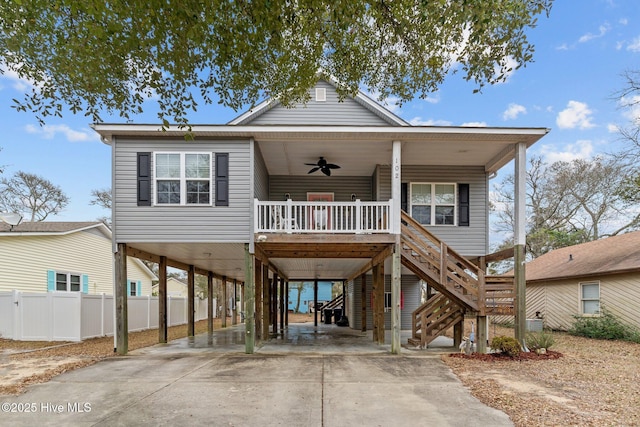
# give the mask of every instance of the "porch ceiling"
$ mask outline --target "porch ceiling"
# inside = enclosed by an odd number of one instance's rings
[[[524,143],[529,147],[550,131],[545,128],[440,127],[420,126],[295,126],[191,125],[191,131],[196,140],[209,138],[240,139],[254,138],[265,160],[269,173],[273,175],[305,175],[310,168],[303,163],[315,163],[321,155],[330,162],[338,164],[342,167],[332,172],[336,175],[349,176],[369,176],[377,164],[391,164],[392,141],[402,141],[402,165],[483,166],[487,172],[495,172],[514,158],[514,143]],[[108,145],[115,136],[168,138],[185,137],[186,130],[173,125],[163,131],[158,125],[121,124],[95,124],[94,128]]]

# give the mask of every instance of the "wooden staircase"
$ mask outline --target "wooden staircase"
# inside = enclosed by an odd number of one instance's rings
[[[463,320],[466,312],[474,312],[481,316],[500,314],[513,314],[513,306],[515,298],[514,276],[485,276],[484,270],[454,251],[406,213],[402,211],[401,260],[403,265],[431,286],[437,293],[429,298],[426,302],[413,312],[412,337],[408,340],[411,345],[424,347],[452,326]]]

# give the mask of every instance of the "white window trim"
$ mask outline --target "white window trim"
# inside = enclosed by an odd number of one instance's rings
[[[213,174],[213,161],[214,153],[210,152],[192,152],[188,151],[184,152],[176,151],[158,151],[153,153],[152,175],[153,179],[153,206],[181,206],[200,207],[213,206],[214,191],[213,190],[214,185]],[[185,160],[187,154],[192,155],[196,155],[200,154],[209,156],[209,175],[207,179],[209,182],[209,203],[191,203],[193,204],[186,203],[187,195],[187,180],[205,180],[205,178],[194,179],[192,178],[187,179],[186,174]],[[157,155],[161,155],[165,154],[180,154],[180,178],[158,178],[156,175],[157,162],[156,161]],[[180,182],[180,203],[158,203],[157,196],[158,187],[157,180],[174,180]]]
[[[587,282],[579,282],[579,288],[578,286],[579,296],[579,311],[581,316],[588,317],[597,317],[601,316],[601,306],[602,308],[601,299],[601,285],[600,281],[589,281]],[[598,285],[598,299],[597,297],[598,305],[598,309],[599,307],[598,313],[584,313],[584,306],[583,301],[596,301],[596,299],[587,299],[583,298],[583,285]]]
[[[414,184],[419,185],[431,185],[431,213],[430,224],[425,224],[430,227],[458,227],[458,207],[459,203],[458,196],[458,187],[457,183],[447,182],[409,182],[409,192],[408,196],[409,210],[411,216],[413,209],[412,197],[413,187]],[[454,201],[453,205],[454,209],[453,215],[454,219],[453,224],[436,224],[436,206],[449,206],[451,205],[435,204],[435,189],[437,185],[451,185],[454,189]],[[418,206],[427,206],[421,204]]]
[[[54,290],[60,292],[77,292],[82,293],[83,287],[82,278],[82,274],[72,272],[60,271],[55,270],[54,272],[55,276],[54,281]],[[58,284],[57,275],[59,274],[66,275],[66,284],[67,290],[58,290]],[[71,276],[78,276],[80,281],[79,282],[79,291],[73,291],[70,289],[71,285]]]

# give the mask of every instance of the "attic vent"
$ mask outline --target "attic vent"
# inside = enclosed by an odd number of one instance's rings
[[[326,89],[324,88],[316,88],[316,101],[319,102],[325,102],[326,100]]]

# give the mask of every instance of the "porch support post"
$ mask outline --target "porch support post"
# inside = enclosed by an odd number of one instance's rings
[[[487,333],[487,320],[488,318],[485,313],[484,304],[486,301],[486,296],[485,287],[481,286],[482,294],[481,296],[483,305],[483,309],[481,313],[477,316],[476,321],[477,328],[476,337],[476,352],[480,354],[487,354],[487,342],[488,338]],[[481,271],[481,275],[484,283],[484,277],[486,274],[486,260],[484,256],[479,258],[478,265]]]
[[[283,278],[279,278],[279,294],[280,296],[279,301],[280,323],[280,331],[284,331],[285,316],[284,315],[285,291],[284,293],[285,286],[285,282]]]
[[[232,325],[237,325],[238,321],[237,317],[238,311],[237,307],[238,301],[238,296],[237,281],[235,278],[233,281],[233,290],[232,294],[233,302],[231,306],[232,310]]]
[[[373,267],[373,287],[372,291],[373,295],[373,303],[374,307],[373,312],[374,319],[373,332],[373,341],[379,344],[384,344],[385,333],[384,310],[384,264],[381,263]]]
[[[245,296],[244,301],[245,323],[246,332],[245,337],[245,354],[254,354],[255,340],[255,281],[254,266],[255,264],[254,255],[249,252],[250,248],[249,244],[245,244]]]
[[[288,279],[285,283],[285,292],[284,313],[284,325],[288,327],[289,323],[289,308],[288,310],[289,302],[289,282]]]
[[[266,262],[263,266],[262,272],[263,300],[262,299],[263,307],[263,313],[262,326],[261,331],[263,340],[267,340],[269,338],[270,316],[270,308],[271,294],[270,289],[269,270]]]
[[[263,339],[262,331],[263,323],[263,281],[262,262],[258,258],[254,257],[255,259],[255,268],[254,272],[255,280],[254,286],[255,290],[255,332],[256,340],[260,340]],[[247,321],[245,317],[245,322]]]
[[[158,276],[159,280],[158,287],[158,297],[159,301],[158,310],[159,310],[158,314],[159,318],[158,329],[159,334],[158,341],[160,343],[167,343],[167,333],[168,329],[167,324],[167,260],[166,256],[160,256]]]
[[[278,284],[279,278],[277,273],[274,273],[273,277],[272,286],[272,316],[273,334],[277,336],[278,330]]]
[[[464,316],[463,319],[459,322],[454,325],[453,333],[454,345],[455,348],[458,348],[462,342],[463,331],[464,327]]]
[[[222,324],[222,328],[226,328],[227,326],[227,308],[228,304],[227,287],[227,277],[223,275],[221,284],[222,292],[222,314],[221,318]]]
[[[362,321],[361,329],[362,333],[367,331],[367,303],[366,290],[367,286],[366,277],[366,272],[361,275],[361,323]]]
[[[314,326],[318,327],[318,281],[316,278],[314,281]]]
[[[188,330],[187,334],[189,338],[195,336],[194,317],[195,280],[195,269],[194,265],[189,265],[188,268],[187,284],[188,282],[187,291],[188,296],[187,307],[187,314]]]
[[[117,354],[124,355],[128,353],[128,316],[127,293],[127,245],[123,243],[117,243],[117,251],[114,256],[115,270],[115,294],[116,328],[115,334],[116,338],[115,345]]]
[[[401,350],[401,297],[401,263],[400,240],[400,235],[397,233],[392,256],[391,294],[391,327],[392,331],[391,354],[400,354]]]
[[[526,143],[517,143],[515,157],[515,201],[514,205],[515,217],[514,244],[514,272],[516,296],[515,307],[515,337],[519,342],[524,351],[528,350],[525,342],[526,326],[526,290],[525,257],[526,231],[525,227],[526,215]]]
[[[208,333],[212,334],[214,329],[213,324],[214,313],[213,306],[213,289],[214,277],[213,272],[209,271],[207,278],[207,306],[208,320],[207,318]]]

